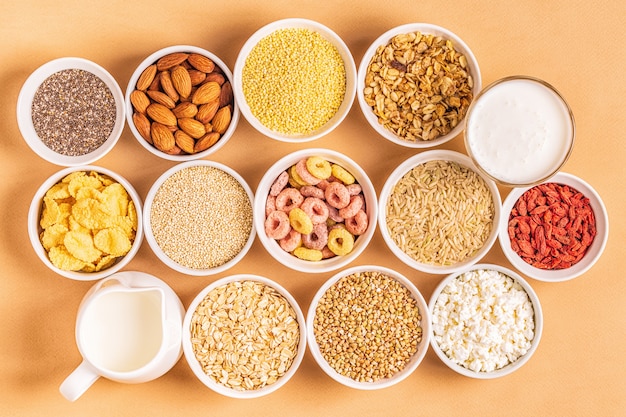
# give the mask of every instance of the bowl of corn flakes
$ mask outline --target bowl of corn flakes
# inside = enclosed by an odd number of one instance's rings
[[[140,215],[142,208],[141,199],[132,185],[120,175],[110,170],[97,166],[87,165],[65,168],[50,176],[37,190],[30,205],[28,216],[28,230],[30,241],[37,255],[46,266],[58,274],[71,279],[85,281],[101,279],[118,271],[130,262],[140,248],[143,235],[143,223]]]

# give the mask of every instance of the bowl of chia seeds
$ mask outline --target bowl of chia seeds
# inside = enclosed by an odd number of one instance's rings
[[[246,42],[240,51],[233,72],[234,79],[233,90],[242,114],[251,125],[262,134],[276,140],[294,143],[311,141],[326,135],[340,124],[351,108],[356,91],[356,68],[352,54],[341,38],[329,28],[317,22],[305,19],[283,19],[269,24],[256,31]]]
[[[74,57],[63,57],[48,62],[36,69],[26,80],[18,96],[17,109],[17,118],[20,131],[28,146],[43,159],[60,166],[78,166],[90,164],[106,155],[115,145],[120,137],[125,124],[124,96],[114,77],[100,65],[86,59]]]

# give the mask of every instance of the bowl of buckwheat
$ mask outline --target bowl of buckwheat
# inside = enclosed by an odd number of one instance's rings
[[[201,291],[190,304],[183,321],[183,351],[190,368],[203,384],[220,394],[234,398],[255,398],[272,393],[287,383],[299,367],[306,350],[306,330],[304,317],[296,301],[288,291],[271,279],[256,275],[240,274],[225,277],[213,282]]]
[[[234,94],[244,117],[257,131],[270,138],[285,142],[299,143],[314,140],[327,134],[336,128],[350,111],[356,91],[356,67],[351,53],[344,41],[331,29],[317,22],[308,19],[290,18],[269,23],[256,31],[246,42],[241,49],[234,67]]]
[[[411,23],[392,28],[378,37],[365,52],[358,69],[357,83],[357,96],[360,107],[366,119],[373,129],[384,138],[399,145],[412,148],[427,148],[440,145],[459,135],[464,127],[464,118],[473,99],[481,90],[481,74],[477,60],[468,45],[458,36],[446,28],[426,23]]]
[[[346,269],[336,274],[325,282],[314,296],[307,313],[307,338],[310,351],[318,364],[326,374],[336,381],[351,388],[366,390],[382,389],[399,383],[417,369],[427,352],[431,333],[430,313],[426,302],[414,284],[398,272],[382,266],[364,265]]]

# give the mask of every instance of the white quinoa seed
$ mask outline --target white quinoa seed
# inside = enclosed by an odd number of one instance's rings
[[[177,172],[163,182],[155,195],[150,212],[152,232],[158,245],[167,256],[182,266],[193,269],[208,269],[220,266],[233,259],[244,247],[251,233],[253,217],[251,204],[248,194],[238,181],[229,174],[215,167],[203,166],[187,167]]]

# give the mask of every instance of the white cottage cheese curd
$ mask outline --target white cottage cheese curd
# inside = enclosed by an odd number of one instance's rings
[[[456,363],[475,372],[490,372],[501,368],[517,360],[529,350],[534,336],[534,312],[532,304],[525,290],[509,276],[495,270],[479,269],[461,274],[444,288],[435,303],[432,314],[434,339],[443,352]]]

